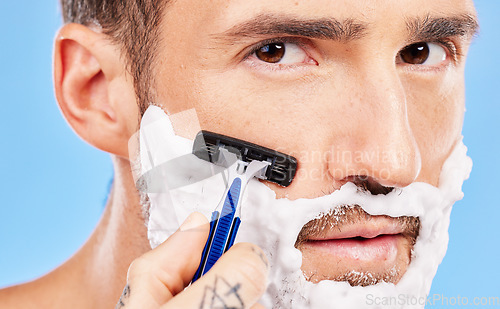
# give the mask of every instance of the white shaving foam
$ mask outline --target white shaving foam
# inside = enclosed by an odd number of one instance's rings
[[[256,243],[266,252],[271,265],[268,289],[260,302],[267,308],[423,308],[434,276],[446,252],[448,241],[448,230],[452,205],[463,197],[461,187],[464,180],[468,178],[473,162],[466,154],[466,146],[460,140],[442,167],[438,188],[425,183],[415,183],[385,195],[371,195],[360,192],[354,184],[348,183],[329,195],[313,199],[299,199],[292,201],[285,198],[277,200],[274,192],[256,179],[250,181],[242,201],[242,222],[236,241]],[[396,285],[384,282],[364,287],[352,287],[346,282],[325,281],[315,284],[307,281],[301,271],[302,253],[293,246],[302,227],[321,213],[330,212],[341,205],[358,205],[371,215],[406,216],[415,216],[421,219],[421,229],[414,248],[411,263],[400,281]],[[189,214],[195,211],[201,212],[209,218],[222,196],[226,186],[223,174],[219,173],[196,183],[168,188],[166,181],[160,185],[165,189],[148,192],[151,207],[148,228],[148,238],[153,249],[173,233]],[[137,179],[165,163],[183,156],[191,155],[193,141],[176,136],[169,118],[160,108],[152,106],[146,112],[142,119],[140,133],[140,170]],[[188,180],[196,177],[197,169],[179,166],[175,172],[176,176]],[[156,183],[162,179],[155,178]]]

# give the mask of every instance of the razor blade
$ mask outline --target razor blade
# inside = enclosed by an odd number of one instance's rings
[[[271,163],[265,174],[265,179],[284,187],[289,186],[295,176],[297,167],[297,160],[293,157],[280,152],[245,141],[207,131],[200,131],[197,135],[194,141],[193,149],[193,153],[199,158],[212,163],[220,165],[220,150],[225,149],[230,152],[235,154],[239,160],[249,163],[256,160]]]

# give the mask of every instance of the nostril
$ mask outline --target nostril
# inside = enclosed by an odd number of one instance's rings
[[[358,188],[360,190],[364,192],[369,192],[373,195],[377,195],[381,194],[386,195],[394,190],[394,187],[388,187],[384,186],[377,181],[372,177],[364,175],[356,175],[347,177],[346,182],[351,182],[355,184]]]

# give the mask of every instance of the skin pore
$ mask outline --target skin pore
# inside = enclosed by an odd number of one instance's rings
[[[464,109],[464,65],[469,44],[476,29],[472,0],[367,0],[363,1],[299,0],[208,1],[180,0],[171,3],[165,11],[159,41],[157,61],[153,66],[155,103],[171,115],[195,107],[201,128],[248,141],[295,156],[299,162],[298,176],[288,188],[267,184],[281,198],[313,198],[330,193],[358,176],[381,188],[404,187],[416,181],[437,186],[442,165],[461,134]],[[92,145],[112,154],[115,173],[113,188],[104,214],[96,229],[85,245],[70,260],[48,275],[27,284],[0,291],[0,306],[44,308],[110,308],[116,304],[127,282],[127,269],[132,261],[150,250],[138,195],[135,188],[128,159],[128,139],[137,131],[140,114],[131,77],[121,58],[121,52],[99,30],[73,24],[64,26],[56,39],[54,72],[56,93],[63,114],[77,134]],[[318,270],[323,257],[312,248],[303,246],[303,269],[315,270],[317,276],[326,279],[339,278],[352,262],[335,267],[340,261],[330,256],[325,263],[328,267]],[[402,275],[409,261],[409,239],[398,239],[397,250],[389,264],[365,262],[355,266],[383,274],[397,263]],[[225,282],[226,278],[209,277],[213,285],[240,294],[237,281]],[[400,225],[376,217],[371,223],[379,226]],[[182,243],[184,251],[197,250],[199,245]],[[136,291],[132,284],[122,298],[122,302]],[[180,123],[173,128],[180,133],[189,123]],[[210,308],[199,294],[200,308]]]

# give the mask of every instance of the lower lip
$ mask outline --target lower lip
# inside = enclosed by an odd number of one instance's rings
[[[382,235],[374,238],[366,239],[354,239],[352,238],[344,239],[322,240],[308,241],[303,245],[311,249],[318,250],[325,254],[332,255],[338,258],[347,258],[352,260],[365,261],[384,261],[395,260],[397,253],[397,241],[398,235]]]

